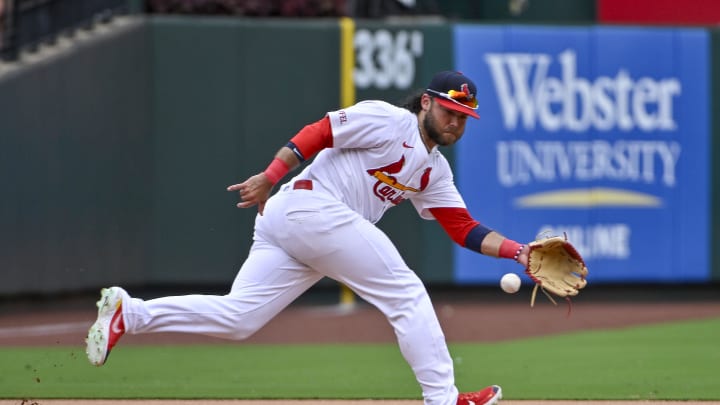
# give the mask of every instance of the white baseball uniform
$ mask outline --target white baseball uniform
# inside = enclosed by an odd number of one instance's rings
[[[423,218],[432,219],[429,209],[435,207],[466,207],[454,184],[449,164],[436,147],[428,153],[421,138],[416,114],[380,101],[365,101],[345,109],[328,113],[333,135],[333,147],[322,150],[302,172],[285,184],[267,201],[263,215],[257,215],[253,245],[228,294],[224,296],[195,295],[160,298],[146,301],[128,297],[123,298],[123,315],[127,333],[172,332],[196,333],[231,339],[244,339],[254,333],[301,294],[325,276],[343,283],[382,312],[394,328],[402,354],[412,368],[421,387],[426,404],[455,404],[458,392],[454,384],[453,364],[432,304],[422,282],[406,264],[389,238],[374,225],[388,208],[408,198]],[[311,180],[312,190],[294,187],[298,180]]]

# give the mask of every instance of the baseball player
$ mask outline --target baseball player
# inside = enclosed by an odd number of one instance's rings
[[[409,199],[422,218],[437,220],[455,243],[485,255],[513,259],[526,267],[528,247],[509,239],[473,219],[455,185],[449,164],[437,147],[453,145],[463,136],[468,115],[478,119],[475,84],[467,77],[451,70],[435,74],[427,89],[411,98],[405,106],[399,107],[380,101],[364,101],[347,108],[327,113],[322,119],[303,128],[278,152],[266,170],[228,188],[240,196],[239,208],[258,207],[252,247],[228,294],[223,296],[195,295],[158,298],[146,301],[132,297],[120,287],[103,288],[97,319],[88,332],[87,353],[91,363],[99,366],[105,363],[110,351],[124,333],[185,332],[239,340],[249,337],[305,291],[324,277],[329,277],[345,285],[384,314],[394,329],[403,356],[410,366],[421,388],[425,404],[451,405],[496,404],[502,396],[501,388],[495,384],[476,392],[459,394],[454,382],[453,363],[434,309],[423,283],[407,265],[391,241],[375,224],[387,209]],[[270,196],[272,188],[291,171],[313,156],[315,160]]]

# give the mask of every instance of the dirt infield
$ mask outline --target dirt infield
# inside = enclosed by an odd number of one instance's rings
[[[692,291],[681,294],[676,291],[653,287],[646,290],[593,292],[575,300],[571,307],[562,300],[555,307],[541,296],[534,308],[530,308],[528,294],[521,293],[510,296],[494,290],[464,291],[444,291],[431,294],[448,342],[490,342],[570,332],[620,328],[637,325],[716,317],[720,317],[720,289]],[[325,302],[299,302],[290,306],[244,343],[250,344],[323,343],[380,343],[396,341],[392,329],[379,311],[360,301],[352,309]],[[43,305],[0,305],[0,345],[82,345],[88,328],[96,316],[95,295],[76,299],[64,305],[48,302]],[[160,343],[164,344],[223,343],[227,341],[205,336],[180,334],[151,334],[147,335],[125,335],[122,344],[137,344]]]
[[[492,290],[431,293],[448,342],[490,342],[579,331],[604,330],[647,324],[720,317],[720,291],[716,289],[692,291],[681,294],[671,289],[653,287],[648,290],[624,290],[585,295],[575,300],[570,308],[563,301],[556,307],[545,301],[539,301],[534,308],[530,308],[527,294],[506,295]],[[246,344],[319,343],[378,343],[395,341],[394,333],[385,319],[377,310],[360,301],[350,308],[334,304],[298,302],[288,308],[248,340]],[[97,297],[82,297],[66,305],[0,305],[0,345],[83,345],[84,337],[96,314],[94,303]],[[0,400],[0,405],[134,405],[138,404],[167,405],[203,404],[214,405],[306,405],[310,404],[333,405],[400,405],[419,404],[419,401],[393,400],[261,400],[187,401],[173,400],[140,401],[120,400],[44,400]],[[228,343],[216,338],[179,334],[154,334],[137,336],[130,335],[123,338],[123,344],[167,344]],[[720,405],[720,402],[621,401],[520,401],[502,401],[502,405],[586,404],[591,405]]]

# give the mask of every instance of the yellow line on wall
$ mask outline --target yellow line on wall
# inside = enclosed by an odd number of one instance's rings
[[[340,19],[340,94],[340,108],[347,107],[355,103],[354,67],[355,65],[354,39],[355,23],[353,19],[346,17]]]
[[[346,17],[340,18],[340,59],[340,108],[351,106],[356,102],[355,98],[354,71],[355,62],[354,39],[355,23],[353,19]],[[340,284],[340,307],[346,309],[354,308],[356,301],[355,295],[351,289],[344,284]]]

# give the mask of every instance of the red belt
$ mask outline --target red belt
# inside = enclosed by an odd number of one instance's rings
[[[292,188],[296,190],[298,189],[311,190],[313,189],[313,184],[312,180],[306,180],[308,179],[304,180],[299,180],[295,181]]]

